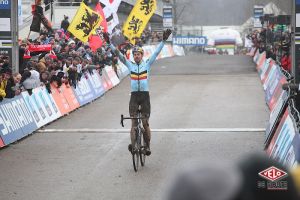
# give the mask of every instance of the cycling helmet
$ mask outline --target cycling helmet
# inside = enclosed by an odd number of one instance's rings
[[[135,51],[136,52],[141,52],[139,53],[144,54],[144,51],[142,47],[138,46],[134,46],[132,50],[133,55]]]

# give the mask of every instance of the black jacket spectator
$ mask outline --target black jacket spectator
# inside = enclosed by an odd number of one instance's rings
[[[61,28],[64,29],[65,33],[66,32],[68,28],[70,23],[69,24],[68,17],[69,16],[64,16],[64,20],[62,20],[61,24]]]
[[[5,90],[6,94],[5,98],[13,98],[15,96],[15,92],[14,88],[16,85],[14,81],[13,77],[12,77],[7,80],[7,84]]]

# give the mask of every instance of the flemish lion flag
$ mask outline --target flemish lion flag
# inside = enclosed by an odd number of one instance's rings
[[[82,2],[80,6],[69,27],[68,26],[68,31],[74,35],[77,38],[83,42],[87,42],[90,36],[95,30],[101,21],[103,20],[99,14],[91,9]]]
[[[132,44],[135,44],[135,38],[139,38],[143,32],[147,24],[151,17],[154,13],[156,9],[156,0],[138,0],[126,21],[123,27],[123,34],[130,40]]]

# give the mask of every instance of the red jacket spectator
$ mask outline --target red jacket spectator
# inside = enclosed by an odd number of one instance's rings
[[[282,68],[289,72],[291,71],[291,56],[285,55],[281,58],[281,64]]]

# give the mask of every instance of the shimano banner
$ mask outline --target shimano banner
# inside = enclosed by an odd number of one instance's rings
[[[31,133],[35,130],[37,129],[37,124],[36,124],[31,110],[27,107],[25,102],[21,95],[11,99],[6,99],[0,103],[0,135],[3,140],[4,144],[7,145],[18,140]]]
[[[173,37],[173,45],[188,46],[207,46],[207,37],[203,36],[175,36],[177,37]]]

